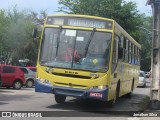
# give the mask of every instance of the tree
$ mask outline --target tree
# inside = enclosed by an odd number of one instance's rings
[[[141,70],[146,71],[150,71],[151,69],[151,49],[152,45],[151,47],[152,43],[152,25],[153,17],[147,16],[149,17],[145,17],[143,24],[143,26],[137,26],[137,27],[140,31],[141,36],[140,37],[140,43],[142,48],[141,53]]]
[[[111,18],[115,20],[130,34],[138,41],[139,41],[139,30],[135,27],[138,26],[143,25],[143,20],[144,16],[143,14],[139,14],[137,8],[136,3],[132,2],[128,2],[128,3],[123,0],[59,0],[59,5],[60,3],[61,7],[59,7],[59,12],[69,13],[74,14],[83,14],[97,16],[108,18]]]
[[[6,10],[0,10],[0,52],[0,56],[2,52],[3,59],[5,60],[5,63],[9,63],[10,59],[12,59],[14,65],[17,65],[19,59],[31,59],[29,60],[33,61],[34,65],[36,64],[38,53],[38,44],[40,40],[40,33],[38,33],[37,41],[34,41],[32,37],[32,31],[35,25],[39,24],[43,24],[44,20],[44,19],[46,16],[46,12],[44,11],[40,11],[40,13],[36,13],[32,11],[23,10],[21,11],[17,11],[16,6],[12,9]]]
[[[4,10],[0,10],[0,44],[1,42],[0,47],[0,63],[3,61],[5,61],[6,57],[10,56],[9,55],[9,50],[7,50],[7,46],[8,42],[7,44],[5,40],[6,35],[7,34],[5,34],[8,29],[7,30],[9,22],[9,21],[7,17],[6,12]],[[3,56],[3,60],[2,59]]]

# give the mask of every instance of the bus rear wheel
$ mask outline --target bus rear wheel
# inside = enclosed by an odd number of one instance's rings
[[[60,95],[55,95],[55,101],[58,103],[64,103],[66,99],[66,96]]]

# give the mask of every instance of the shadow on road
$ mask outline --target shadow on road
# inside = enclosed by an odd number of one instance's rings
[[[0,105],[4,105],[9,103],[0,102]]]
[[[148,97],[147,95],[139,94],[133,94],[133,97],[130,99],[129,99],[122,97],[117,100],[115,104],[112,108],[110,108],[105,104],[101,102],[97,101],[90,100],[78,99],[69,100],[62,104],[57,104],[49,106],[46,107],[50,109],[51,110],[61,110],[59,111],[64,110],[77,111],[81,111],[98,112],[104,112],[102,113],[106,112],[113,111],[113,113],[116,111],[120,112],[124,112],[126,114],[125,112],[138,111],[142,110],[140,103],[141,104],[142,104],[144,99],[144,98]]]
[[[52,109],[53,109],[57,108],[55,109],[71,110],[80,110],[85,111],[83,110],[88,111],[93,111],[97,110],[95,111],[99,110],[97,111],[101,110],[103,111],[106,107],[104,103],[97,101],[90,100],[78,99],[73,99],[71,100],[64,102],[66,103],[61,104],[57,104],[46,107]]]

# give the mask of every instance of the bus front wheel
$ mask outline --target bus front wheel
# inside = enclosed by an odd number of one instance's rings
[[[55,95],[55,101],[58,103],[64,103],[66,99],[66,96],[60,95]]]

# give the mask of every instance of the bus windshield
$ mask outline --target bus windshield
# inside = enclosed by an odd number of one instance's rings
[[[85,70],[92,71],[96,71],[105,72],[108,68],[109,60],[110,46],[112,35],[112,33],[108,32],[91,31],[79,30],[59,28],[45,28],[42,43],[40,58],[40,64],[45,66],[62,68],[75,69]]]

